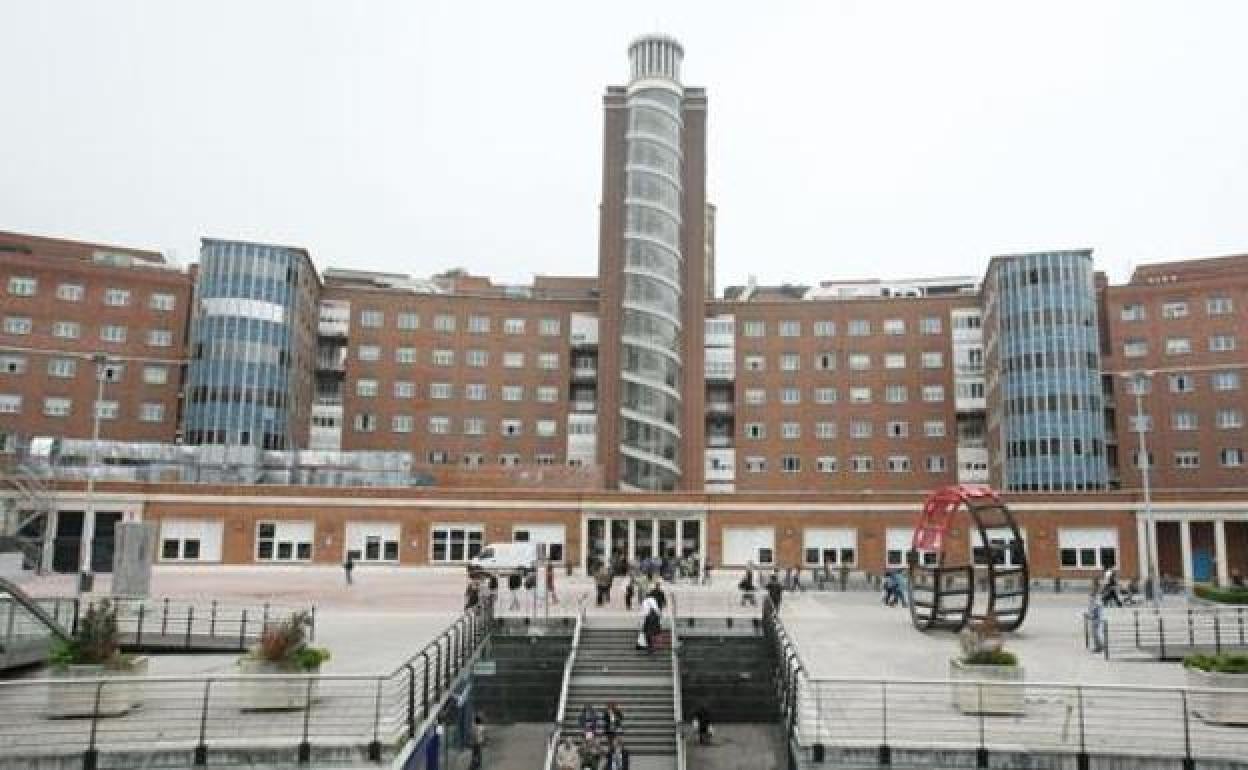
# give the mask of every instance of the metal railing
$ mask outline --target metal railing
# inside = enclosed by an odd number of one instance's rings
[[[120,597],[109,600],[116,610],[118,626],[124,648],[152,651],[205,650],[241,651],[259,639],[265,628],[271,624],[284,621],[297,612],[306,611],[310,618],[309,639],[314,641],[316,629],[316,606],[300,607],[268,603],[244,604],[216,600],[159,598],[153,599]]]
[[[671,604],[670,623],[673,694],[673,710],[674,736],[677,770],[685,770],[686,762],[683,725],[683,708],[681,690],[682,686],[679,659],[678,604],[677,593],[673,592],[669,600]]]
[[[53,757],[81,756],[85,768],[97,767],[102,754],[125,754],[132,763],[139,754],[159,755],[188,765],[205,766],[211,756],[227,762],[261,751],[308,763],[314,753],[344,765],[365,758],[371,762],[383,762],[437,714],[436,709],[488,635],[488,615],[475,610],[461,616],[432,641],[389,673],[374,675],[295,674],[193,677],[150,677],[132,676],[73,678],[55,674],[50,678],[0,682],[0,760],[15,758],[30,761]]]
[[[1242,652],[1248,649],[1248,607],[1203,608],[1154,608],[1104,609],[1100,623],[1100,640],[1096,634],[1095,621],[1084,614],[1085,647],[1095,650],[1099,645],[1106,659],[1140,658],[1162,660],[1175,660],[1194,653]]]
[[[562,725],[565,715],[569,688],[575,661],[579,648],[580,640],[586,615],[583,602],[577,615],[570,649],[565,664],[557,709],[552,729],[547,744],[547,749],[543,767],[547,770],[554,770],[555,755],[562,732]]]

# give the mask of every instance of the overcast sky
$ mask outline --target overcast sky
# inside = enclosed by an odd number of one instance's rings
[[[11,0],[0,6],[0,228],[170,250],[183,262],[195,259],[201,235],[305,245],[317,264],[426,274],[455,265],[515,282],[534,274],[596,272],[603,88],[627,78],[626,44],[637,34],[662,31],[685,44],[685,81],[710,91],[709,191],[718,208],[719,287],[755,273],[762,282],[979,273],[993,253],[1090,246],[1115,280],[1140,261],[1248,252],[1248,1],[896,2],[880,0],[797,2],[490,2],[411,0],[356,2],[48,2]]]

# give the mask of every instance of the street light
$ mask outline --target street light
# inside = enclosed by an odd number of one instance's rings
[[[1153,514],[1151,500],[1151,459],[1148,453],[1143,416],[1142,397],[1145,382],[1151,382],[1153,371],[1137,371],[1122,374],[1131,384],[1136,404],[1135,425],[1138,441],[1137,466],[1141,471],[1144,499],[1145,533],[1145,546],[1148,575],[1146,579],[1145,593],[1159,606],[1161,601],[1160,586],[1158,579],[1158,562]]]
[[[96,353],[91,356],[97,381],[96,397],[93,403],[93,428],[87,468],[86,494],[83,517],[82,532],[79,545],[79,558],[80,570],[76,593],[79,598],[85,593],[92,590],[94,579],[92,564],[93,549],[92,544],[95,528],[94,493],[94,484],[98,461],[98,443],[100,438],[101,424],[100,405],[103,399],[104,385],[114,379],[116,372],[109,357],[103,353]]]

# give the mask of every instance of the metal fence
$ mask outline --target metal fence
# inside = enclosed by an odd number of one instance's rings
[[[315,640],[316,610],[314,606],[300,607],[267,603],[244,604],[205,599],[169,599],[116,598],[110,600],[116,610],[118,624],[124,648],[154,652],[195,651],[241,651],[257,641],[266,627],[273,623],[285,621],[298,612],[307,612],[309,619],[308,638]]]
[[[0,764],[11,758],[28,763],[44,758],[81,756],[85,770],[94,770],[103,761],[114,766],[147,766],[154,754],[179,765],[235,764],[240,757],[270,756],[279,761],[308,763],[314,757],[343,764],[387,761],[431,717],[459,674],[468,666],[488,633],[488,616],[476,611],[464,614],[425,647],[387,674],[338,676],[314,674],[261,676],[53,678],[0,681]]]
[[[1209,608],[1161,608],[1107,609],[1103,611],[1098,636],[1096,622],[1084,614],[1085,643],[1089,650],[1100,648],[1106,659],[1135,659],[1176,660],[1195,653],[1248,652],[1248,607]]]

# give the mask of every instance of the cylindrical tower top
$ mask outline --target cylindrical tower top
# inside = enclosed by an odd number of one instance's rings
[[[665,79],[680,84],[680,67],[683,57],[683,48],[676,39],[663,35],[647,35],[638,38],[631,43],[629,47],[631,82],[647,79]]]

